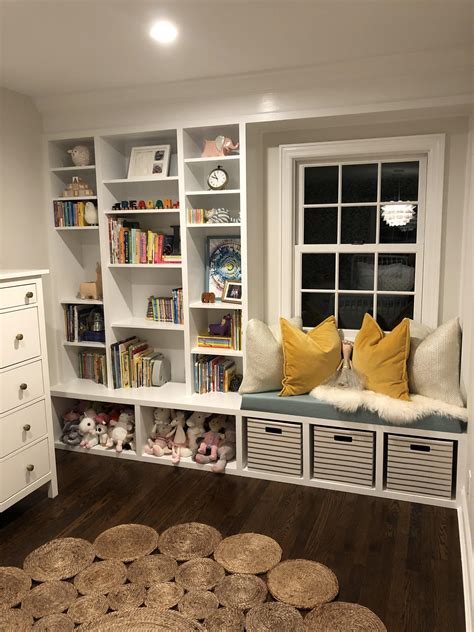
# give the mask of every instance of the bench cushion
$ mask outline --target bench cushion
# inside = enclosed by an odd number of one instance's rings
[[[304,395],[289,397],[279,397],[277,391],[264,393],[246,394],[242,395],[241,409],[247,411],[257,411],[278,414],[292,415],[298,417],[307,417],[338,421],[342,421],[423,429],[441,432],[462,433],[466,431],[467,424],[462,420],[440,414],[427,416],[405,425],[392,423],[373,412],[361,409],[353,413],[347,413],[339,410],[334,406],[308,395]]]

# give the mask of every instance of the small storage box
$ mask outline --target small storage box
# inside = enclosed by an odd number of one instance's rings
[[[453,491],[453,465],[455,454],[455,442],[451,440],[446,440],[404,436],[389,434],[386,439],[386,489],[407,492],[414,494],[451,498]]]
[[[282,422],[247,419],[247,463],[248,469],[282,474],[288,476],[302,476],[302,426],[298,423]]]
[[[313,478],[352,484],[358,486],[371,487],[374,483],[374,433],[370,431],[364,431],[313,426]]]

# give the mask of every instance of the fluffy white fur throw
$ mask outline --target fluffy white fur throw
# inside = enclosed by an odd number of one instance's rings
[[[361,407],[377,414],[388,421],[397,423],[402,425],[407,424],[432,414],[439,414],[467,421],[467,409],[448,404],[438,400],[432,399],[419,395],[410,395],[411,401],[398,400],[369,390],[362,390],[344,389],[322,385],[313,389],[310,393],[312,397],[326,402],[345,412],[355,412]]]

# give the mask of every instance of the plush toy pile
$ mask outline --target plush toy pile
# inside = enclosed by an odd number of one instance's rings
[[[134,449],[134,438],[135,422],[133,409],[123,407],[119,407],[109,404],[80,401],[69,411],[63,415],[63,426],[60,441],[67,445],[83,447],[89,449],[95,446],[100,445],[108,449],[115,449],[118,453],[125,449]]]
[[[161,408],[154,408],[154,425],[145,447],[145,453],[159,457],[170,453],[173,464],[179,464],[181,457],[192,457],[197,463],[204,464],[213,463],[212,470],[217,473],[224,473],[227,462],[235,457],[235,422],[225,415],[214,415],[197,411],[190,414],[184,411]]]

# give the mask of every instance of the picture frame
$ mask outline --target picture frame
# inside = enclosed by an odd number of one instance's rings
[[[137,178],[162,179],[168,177],[171,149],[171,145],[154,145],[150,146],[133,147],[131,151],[127,179]]]
[[[242,281],[226,281],[225,284],[223,293],[221,301],[227,303],[242,304]]]
[[[234,235],[232,236],[207,236],[206,252],[205,291],[214,293],[216,300],[222,300],[226,281],[233,282],[241,282],[241,242],[240,237]]]

